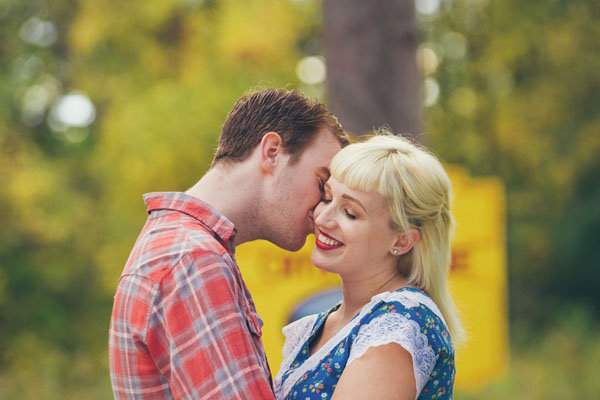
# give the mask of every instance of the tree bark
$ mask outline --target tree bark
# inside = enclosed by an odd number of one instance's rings
[[[323,0],[323,47],[328,76],[326,88],[329,108],[338,118],[346,130],[358,135],[364,134],[385,124],[394,132],[414,137],[420,134],[420,83],[416,63],[417,30],[414,4],[414,0]]]

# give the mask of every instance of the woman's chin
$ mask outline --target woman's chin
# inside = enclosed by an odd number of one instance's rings
[[[319,250],[315,248],[312,253],[311,260],[314,266],[324,271],[332,273],[337,273],[337,270],[331,260],[325,260],[322,254],[318,254]]]

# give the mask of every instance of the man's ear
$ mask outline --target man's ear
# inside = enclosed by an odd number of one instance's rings
[[[420,239],[420,231],[416,229],[412,228],[406,231],[401,232],[396,235],[396,239],[390,251],[394,256],[405,254],[409,252],[418,242]]]
[[[281,136],[275,132],[268,132],[263,136],[259,145],[260,164],[261,168],[264,172],[272,172],[280,160],[280,155],[284,153]]]

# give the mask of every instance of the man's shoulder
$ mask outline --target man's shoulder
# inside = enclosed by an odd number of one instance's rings
[[[221,260],[227,263],[231,263],[231,258],[223,244],[219,242],[209,230],[199,223],[180,223],[157,226],[147,225],[140,235],[133,249],[122,275],[144,277],[156,283],[160,282],[164,276],[172,271],[177,265],[195,263],[201,264],[204,259],[208,262],[212,260]]]

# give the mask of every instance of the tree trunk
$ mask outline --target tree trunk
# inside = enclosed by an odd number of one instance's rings
[[[416,64],[417,33],[414,0],[323,0],[323,45],[327,68],[327,95],[329,108],[338,118],[347,131],[360,135],[386,124],[394,132],[414,137],[420,134],[420,100],[419,79]]]

